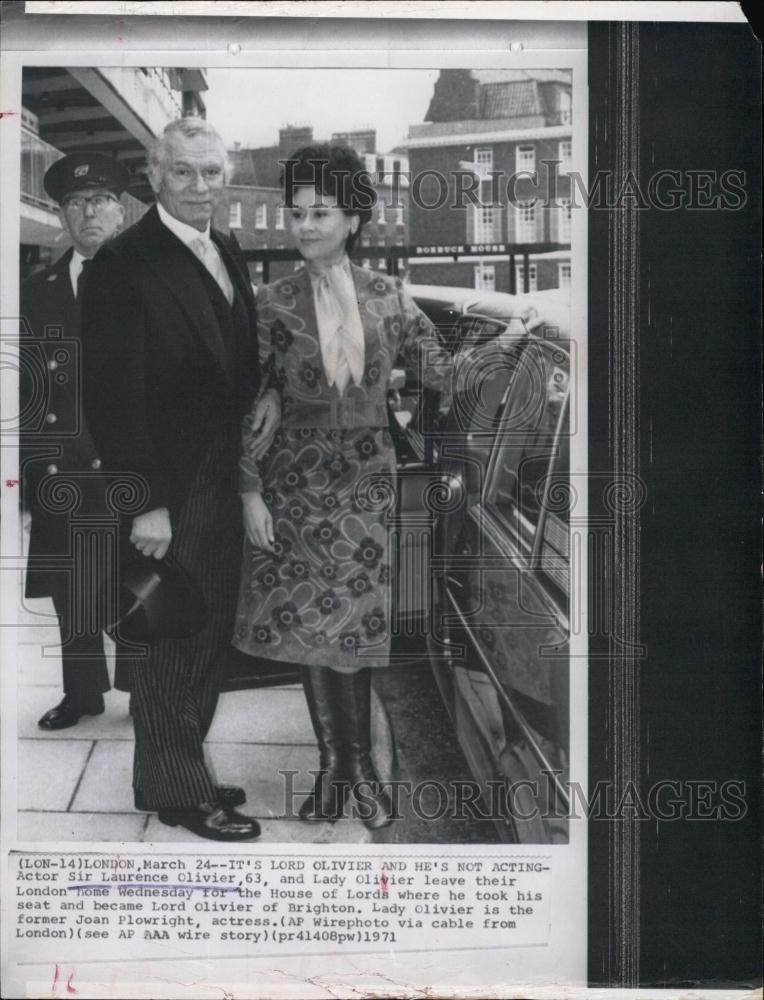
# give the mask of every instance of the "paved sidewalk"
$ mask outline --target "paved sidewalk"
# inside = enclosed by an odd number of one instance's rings
[[[135,812],[132,801],[133,733],[127,694],[114,690],[106,694],[106,713],[97,717],[83,717],[76,727],[55,733],[38,729],[37,719],[62,698],[58,632],[50,600],[24,600],[19,614],[22,625],[18,660],[19,682],[19,772],[18,835],[23,841],[204,842],[183,829],[166,827],[152,814]],[[357,843],[386,841],[386,830],[372,835],[358,820],[346,819],[337,823],[307,824],[284,816],[282,770],[299,771],[293,782],[296,792],[313,787],[309,769],[318,767],[318,753],[302,688],[293,686],[224,692],[206,744],[210,761],[220,781],[242,784],[248,797],[244,811],[257,817],[264,831],[258,843]],[[391,778],[393,751],[384,713],[375,701],[373,732],[377,768],[384,779]]]

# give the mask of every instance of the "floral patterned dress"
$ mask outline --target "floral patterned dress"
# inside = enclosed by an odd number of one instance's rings
[[[271,449],[259,464],[252,455],[250,420],[245,422],[241,491],[260,489],[274,519],[275,554],[245,543],[234,643],[243,652],[267,658],[352,672],[364,667],[388,665],[390,644],[391,570],[395,563],[388,528],[395,511],[395,455],[388,427],[386,396],[390,372],[399,354],[425,385],[450,395],[451,356],[440,347],[432,325],[397,280],[353,266],[352,272],[364,333],[365,366],[361,385],[350,384],[341,398],[324,374],[310,278],[306,270],[263,287],[258,294],[258,332],[263,364],[282,391],[282,422]]]

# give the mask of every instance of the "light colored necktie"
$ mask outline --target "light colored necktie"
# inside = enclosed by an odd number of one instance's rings
[[[216,248],[210,239],[199,237],[194,239],[189,243],[189,247],[202,263],[215,280],[231,306],[233,300],[233,287],[225,266]]]
[[[316,315],[323,363],[329,386],[336,385],[341,396],[351,379],[358,386],[361,382],[364,370],[365,352],[363,329],[353,281],[347,261],[328,268],[313,280]]]

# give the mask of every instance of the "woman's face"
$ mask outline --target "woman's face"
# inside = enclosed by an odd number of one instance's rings
[[[359,223],[358,215],[349,216],[339,207],[335,197],[323,194],[310,187],[300,186],[293,191],[293,204],[288,213],[290,231],[298,249],[306,261],[324,264],[336,263],[342,259],[348,235],[357,231]]]

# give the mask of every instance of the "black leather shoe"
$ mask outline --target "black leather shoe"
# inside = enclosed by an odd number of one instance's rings
[[[159,810],[158,817],[163,824],[170,826],[182,826],[196,835],[207,839],[226,842],[250,840],[257,838],[260,834],[260,827],[255,819],[226,808],[220,804],[201,803],[198,807],[175,809]]]
[[[231,809],[244,804],[246,800],[246,795],[243,788],[233,785],[217,785],[215,788],[216,800],[222,807]],[[135,808],[142,811],[147,811],[154,812],[153,808],[147,805],[141,793],[135,789],[134,796]]]
[[[37,723],[39,727],[46,730],[59,730],[75,726],[82,715],[89,715],[93,716],[102,714],[105,709],[103,697],[100,695],[96,698],[85,700],[75,699],[66,694],[61,702],[42,716]]]

